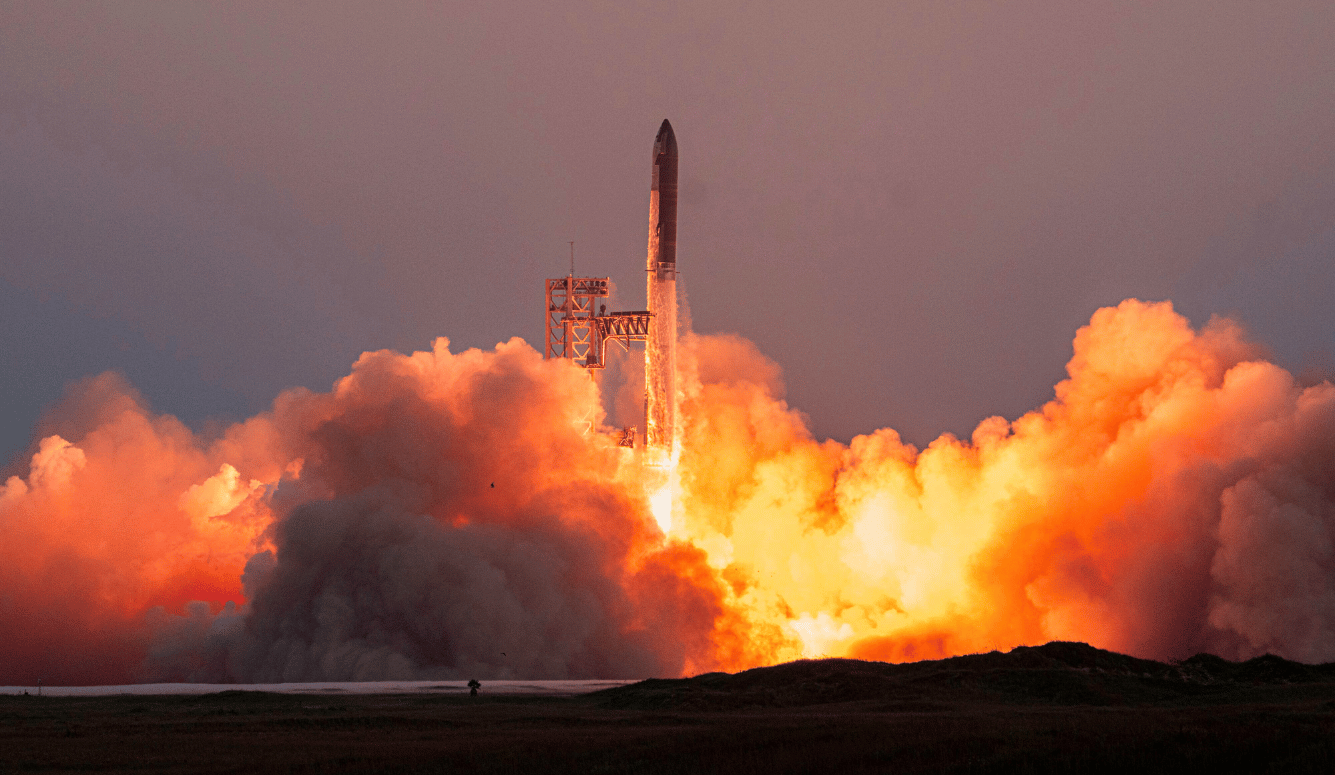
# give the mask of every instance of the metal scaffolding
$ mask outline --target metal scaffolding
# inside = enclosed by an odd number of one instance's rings
[[[595,299],[609,296],[609,278],[577,278],[573,276],[546,280],[546,347],[544,355],[545,359],[564,358],[586,363],[593,344],[593,320],[596,316]]]
[[[601,314],[593,319],[593,340],[586,364],[587,368],[603,368],[605,364],[607,343],[614,340],[628,350],[630,343],[647,341],[652,313],[645,311],[622,312]]]
[[[607,342],[617,342],[629,351],[630,343],[647,341],[652,313],[645,311],[607,313],[605,303],[595,309],[596,299],[608,297],[610,278],[573,277],[573,273],[568,277],[546,280],[546,305],[545,321],[546,341],[544,359],[564,358],[575,362],[587,369],[605,369]],[[634,426],[622,428],[617,444],[623,447],[635,447],[637,431]]]
[[[564,358],[575,361],[586,368],[600,369],[606,366],[606,346],[609,341],[615,341],[628,349],[631,342],[647,340],[652,313],[641,311],[607,313],[605,304],[595,310],[595,300],[609,295],[609,278],[580,278],[568,277],[546,280],[546,359]]]

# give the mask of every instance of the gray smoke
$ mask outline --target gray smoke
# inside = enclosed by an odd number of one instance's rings
[[[635,490],[616,479],[618,450],[569,420],[573,411],[596,398],[586,376],[564,363],[543,362],[529,347],[512,342],[492,354],[451,355],[440,346],[428,364],[386,352],[367,356],[332,394],[297,394],[276,408],[273,421],[303,464],[299,477],[283,481],[272,498],[279,515],[269,533],[276,551],[256,553],[245,567],[246,609],[210,617],[204,608],[176,618],[157,612],[154,646],[145,670],[155,678],[255,682],[486,678],[629,678],[680,674],[688,660],[708,660],[709,633],[720,610],[711,575],[688,572],[702,561],[699,552],[662,541]]]

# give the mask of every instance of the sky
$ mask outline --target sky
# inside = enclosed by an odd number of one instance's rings
[[[573,239],[579,275],[611,276],[618,290],[608,309],[642,309],[651,142],[662,118],[671,119],[680,147],[679,283],[694,331],[741,334],[782,367],[788,403],[806,413],[816,437],[843,440],[889,426],[920,447],[946,431],[963,436],[992,414],[1012,419],[1052,398],[1080,325],[1122,299],[1167,300],[1198,327],[1215,315],[1233,316],[1280,364],[1311,384],[1335,372],[1335,57],[1335,6],[1325,2],[1027,3],[609,3],[0,3],[0,461],[21,467],[37,448],[39,416],[74,380],[117,369],[153,407],[198,430],[255,414],[291,385],[326,390],[364,350],[423,350],[444,335],[456,352],[520,337],[541,348],[543,279],[566,274]]]

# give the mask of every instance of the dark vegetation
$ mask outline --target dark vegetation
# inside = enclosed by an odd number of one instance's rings
[[[605,773],[962,772],[1094,772],[1206,770],[1217,772],[1330,772],[1335,770],[1335,665],[1308,666],[1268,656],[1237,664],[1204,654],[1173,665],[1140,660],[1074,643],[1052,643],[1041,647],[901,665],[845,660],[804,661],[742,672],[673,680],[654,680],[574,698],[500,697],[454,695],[284,695],[236,691],[194,697],[0,698],[0,769],[7,771],[274,772],[584,772]]]

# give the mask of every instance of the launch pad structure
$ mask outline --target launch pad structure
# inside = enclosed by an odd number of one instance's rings
[[[647,258],[647,311],[608,312],[600,299],[610,296],[610,277],[575,277],[572,241],[570,274],[563,278],[548,279],[545,284],[545,359],[568,359],[590,370],[606,368],[606,343],[616,342],[629,350],[632,342],[645,342],[645,411],[641,447],[657,450],[659,460],[671,456],[674,444],[676,419],[676,342],[677,336],[676,251],[678,152],[674,131],[665,118],[656,135],[651,155],[650,211]],[[620,445],[635,447],[636,428],[624,428]]]
[[[610,277],[576,277],[572,274],[566,277],[546,280],[546,308],[545,321],[546,339],[544,359],[566,359],[592,370],[605,368],[607,342],[617,342],[629,351],[631,342],[648,341],[652,313],[645,311],[607,313],[605,303],[595,308],[598,299],[610,296]],[[617,445],[633,448],[636,442],[636,427],[629,426],[622,429]]]
[[[599,369],[606,367],[606,347],[609,342],[617,342],[628,350],[630,343],[647,341],[652,313],[645,311],[607,312],[605,303],[595,310],[595,300],[609,296],[610,277],[569,277],[546,280],[546,336],[545,359],[563,358],[575,361],[586,368]]]

